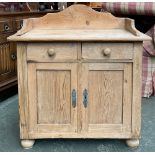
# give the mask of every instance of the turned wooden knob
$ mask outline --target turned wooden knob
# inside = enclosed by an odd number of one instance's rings
[[[111,53],[111,49],[109,48],[105,48],[103,51],[103,55],[106,56],[110,56]]]
[[[56,53],[55,53],[54,49],[48,49],[48,51],[47,52],[49,57],[51,57],[55,56]]]

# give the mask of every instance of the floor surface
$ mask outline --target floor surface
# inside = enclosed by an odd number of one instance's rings
[[[0,102],[0,152],[6,151],[15,152],[22,151],[22,152],[26,151],[31,152],[36,151],[40,152],[40,151],[44,152],[44,151],[48,152],[52,151],[53,152],[57,151],[62,152],[68,151],[79,152],[96,152],[100,151],[109,152],[121,151],[126,152],[132,152],[141,151],[146,152],[155,151],[155,97],[150,97],[152,98],[146,99],[147,98],[142,99],[142,129],[140,145],[138,148],[134,149],[128,148],[125,143],[124,140],[110,140],[106,139],[100,140],[77,139],[79,140],[71,139],[50,139],[36,140],[36,142],[33,148],[28,150],[24,150],[20,145],[19,132],[19,127],[18,123],[19,118],[18,111],[18,97],[19,96],[15,95],[5,100]]]

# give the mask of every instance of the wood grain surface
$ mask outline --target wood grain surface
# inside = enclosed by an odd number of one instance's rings
[[[53,132],[75,132],[77,129],[77,106],[74,108],[72,105],[72,99],[71,94],[73,89],[77,90],[77,78],[76,74],[77,70],[77,66],[76,64],[66,63],[67,64],[61,63],[53,63],[55,64],[49,63],[29,63],[28,66],[28,75],[29,99],[31,102],[31,107],[29,117],[30,115],[30,131],[33,132],[48,132],[46,133]]]
[[[68,60],[66,61],[73,60],[77,60],[78,54],[78,44],[76,43],[63,43],[59,42],[61,43],[30,43],[28,44],[27,53],[27,60],[30,61],[48,62],[54,62]],[[49,50],[52,50],[54,54],[53,56],[49,56],[48,53]]]
[[[137,30],[134,26],[134,21],[130,19],[123,18],[119,18],[115,17],[109,13],[98,12],[87,6],[79,4],[71,6],[60,12],[56,13],[50,13],[42,17],[38,18],[33,18],[24,20],[23,28],[14,35],[8,38],[9,40],[16,41],[72,41],[96,41],[94,40],[103,41],[126,41],[133,40],[131,41],[146,40],[150,40],[151,38],[143,34]]]
[[[99,60],[108,59],[132,59],[133,57],[133,44],[131,43],[108,43],[98,42],[96,43],[83,43],[82,46],[82,58],[85,59],[95,59]],[[104,55],[104,53],[103,53],[105,49],[108,49],[106,48],[110,49],[110,53],[111,52],[109,56]]]

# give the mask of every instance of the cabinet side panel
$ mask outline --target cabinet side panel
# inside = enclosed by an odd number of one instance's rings
[[[135,43],[134,46],[134,54],[133,71],[133,94],[132,111],[132,137],[134,138],[138,138],[140,137],[141,121],[141,89],[142,73],[142,42],[138,42],[140,43]]]
[[[28,109],[28,96],[27,79],[27,68],[26,55],[26,51],[27,45],[23,43],[19,43],[17,46],[17,54],[18,60],[17,58],[18,70],[18,79],[19,101],[19,106],[20,122],[20,138],[23,139],[27,139],[29,138],[28,133],[28,114],[29,116]]]

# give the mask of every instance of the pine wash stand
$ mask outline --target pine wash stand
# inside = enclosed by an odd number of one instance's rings
[[[90,7],[83,5],[73,5],[61,12],[57,13],[48,14],[40,18],[25,19],[22,29],[8,39],[17,42],[18,81],[19,91],[20,132],[21,144],[24,148],[31,148],[34,143],[34,139],[49,138],[113,138],[126,139],[127,145],[131,147],[135,147],[139,145],[141,112],[141,78],[142,44],[143,40],[149,40],[150,38],[135,29],[133,20],[126,18],[117,18],[108,13],[102,13],[94,11]]]

